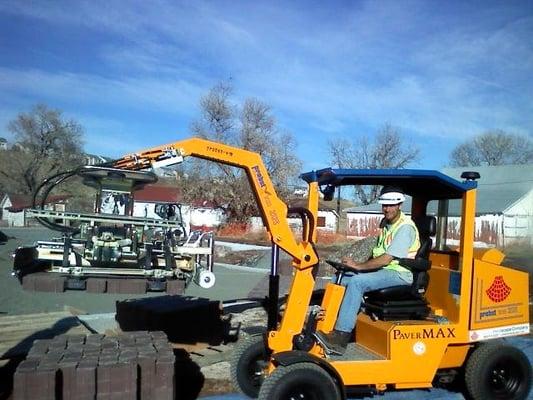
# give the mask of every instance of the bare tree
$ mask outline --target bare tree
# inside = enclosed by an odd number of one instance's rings
[[[328,141],[328,152],[332,163],[339,168],[368,169],[393,169],[404,168],[414,161],[418,160],[419,154],[419,149],[411,143],[408,143],[402,136],[399,130],[389,124],[385,124],[372,139],[365,136],[354,142],[348,140],[344,138]],[[362,186],[356,186],[355,191],[356,195],[362,204],[369,204],[375,201],[378,196],[379,186],[366,187]]]
[[[302,164],[295,154],[296,143],[292,134],[280,131],[269,105],[255,98],[248,98],[240,106],[231,101],[232,87],[224,82],[214,87],[200,101],[200,118],[192,124],[191,128],[194,134],[200,137],[232,145],[258,153],[262,158],[279,195],[283,197],[289,194],[289,186],[296,178]],[[255,200],[246,175],[241,169],[220,164],[198,161],[186,170],[183,176],[184,195],[190,200],[199,198],[209,200],[224,210],[231,221],[243,221],[258,213]]]
[[[82,128],[78,123],[72,120],[64,120],[62,116],[61,111],[49,108],[45,105],[41,104],[36,106],[28,113],[21,113],[8,124],[8,130],[14,134],[15,143],[10,149],[0,152],[0,184],[5,191],[23,194],[32,194],[43,179],[59,171],[68,169],[82,162]]]
[[[200,119],[193,122],[191,127],[194,134],[204,138],[209,137],[214,140],[230,144],[229,142],[232,138],[234,129],[236,111],[234,106],[230,101],[230,97],[232,93],[232,89],[231,85],[225,82],[221,82],[212,88],[200,101]]]
[[[476,136],[470,140],[459,145],[454,149],[450,155],[450,166],[476,166],[485,164],[490,165],[521,164],[533,163],[533,142],[530,137],[517,135],[508,133],[502,130],[494,130]]]

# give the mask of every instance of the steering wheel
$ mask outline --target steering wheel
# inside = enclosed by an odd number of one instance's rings
[[[326,262],[327,263],[339,272],[345,273],[348,272],[357,274],[358,272],[346,264],[339,262],[331,260],[325,260]]]
[[[374,272],[378,270],[382,269],[382,267],[380,267],[369,269],[356,270],[346,264],[339,262],[331,260],[325,260],[325,261],[339,272],[344,273],[350,273],[354,274],[365,273]]]

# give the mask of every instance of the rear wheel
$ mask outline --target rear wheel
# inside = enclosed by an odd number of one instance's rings
[[[236,346],[230,361],[230,369],[232,382],[235,387],[249,397],[256,398],[264,379],[264,373],[268,365],[268,354],[266,350],[263,335],[255,335],[242,339],[240,343]]]
[[[325,399],[332,400],[339,400],[342,398],[339,386],[326,370],[317,365],[312,363],[303,362],[284,367],[280,366],[266,379],[259,392],[259,400],[321,400]]]
[[[502,399],[511,400],[526,399],[531,388],[532,369],[528,359],[524,353],[518,349],[512,346],[499,343],[492,344],[488,343],[479,345],[467,360],[465,370],[465,381],[467,390],[470,396],[475,400]]]

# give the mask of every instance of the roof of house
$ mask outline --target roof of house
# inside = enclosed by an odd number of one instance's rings
[[[134,191],[134,201],[138,202],[157,203],[185,203],[179,187],[153,184],[151,185],[146,185],[141,189]],[[216,202],[203,199],[196,199],[186,203],[195,208],[217,208]]]
[[[445,168],[441,172],[453,177],[459,177],[462,172],[467,169],[473,170],[480,173],[480,178],[478,181],[477,204],[477,214],[502,213],[522,198],[533,189],[533,164],[525,164],[523,165],[483,166],[472,167],[468,168],[463,167],[459,168]]]
[[[152,185],[146,185],[141,189],[134,192],[133,196],[135,201],[141,202],[168,203],[178,203],[182,202],[182,197],[181,192],[178,187],[174,186]]]
[[[460,179],[460,174],[466,170],[471,170],[480,173],[480,179],[478,180],[476,214],[495,214],[502,213],[528,194],[533,188],[533,164],[526,164],[524,165],[484,166],[471,167],[449,168],[442,169],[442,173],[456,179]],[[368,205],[350,208],[345,210],[346,212],[367,213],[381,213],[381,206],[376,203]],[[460,201],[450,201],[449,210],[450,215],[460,215]],[[408,196],[403,206],[403,210],[410,210],[411,206],[411,200]],[[430,212],[436,212],[435,207],[430,207]]]
[[[293,198],[288,201],[288,207],[290,208],[294,208],[301,207],[306,208],[308,204],[308,203],[306,198]],[[319,199],[319,210],[322,211],[336,211],[335,207],[333,205],[332,207],[332,202],[327,203],[325,202],[321,199]]]
[[[11,212],[19,212],[23,210],[28,208],[32,208],[33,204],[33,197],[29,195],[13,194],[5,194],[9,199],[11,203],[11,207],[6,207],[5,209]],[[46,200],[45,204],[50,204],[63,202],[72,196],[69,195],[49,195]],[[40,203],[41,199],[38,199],[36,203]]]

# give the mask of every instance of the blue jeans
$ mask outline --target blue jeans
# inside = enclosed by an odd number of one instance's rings
[[[341,285],[345,286],[346,290],[339,311],[335,327],[336,331],[351,332],[355,325],[358,312],[362,302],[363,294],[368,291],[400,285],[410,285],[413,278],[411,272],[400,272],[388,269],[381,269],[374,272],[351,274],[347,274],[342,278]]]

